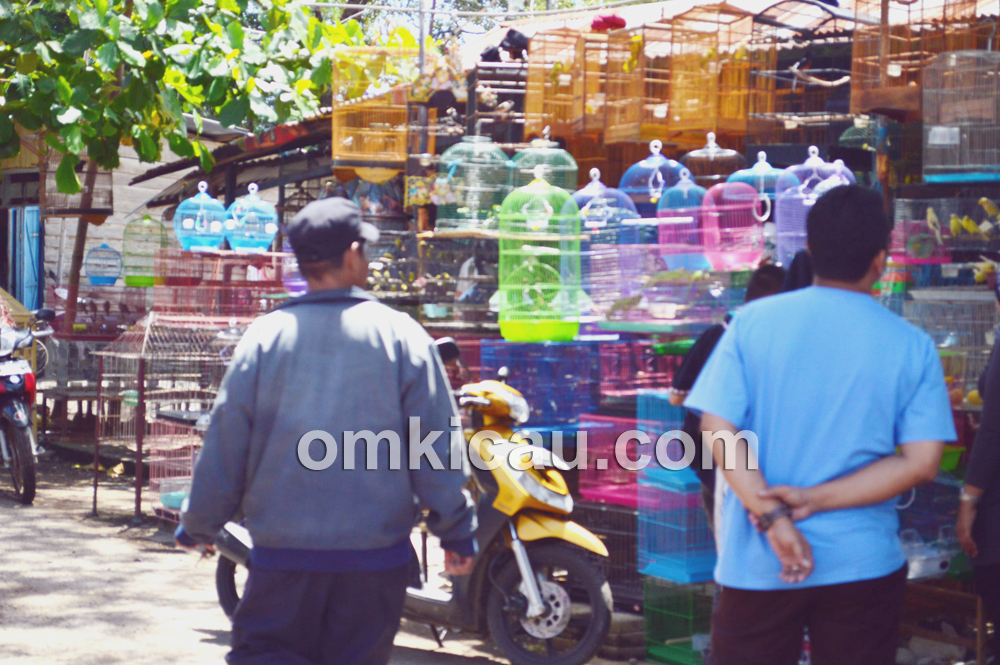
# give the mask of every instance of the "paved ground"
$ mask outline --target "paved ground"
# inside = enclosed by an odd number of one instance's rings
[[[132,490],[129,479],[102,481],[99,497],[100,517],[90,517],[91,500],[90,471],[51,461],[41,466],[39,493],[33,506],[23,507],[14,502],[8,474],[0,475],[0,661],[5,665],[109,665],[126,664],[176,665],[222,663],[229,643],[229,623],[217,603],[214,585],[214,561],[200,561],[197,555],[174,549],[167,534],[151,523],[138,527],[131,527]],[[446,649],[438,650],[425,626],[406,624],[398,637],[393,664],[444,664],[479,665],[501,661],[492,648],[476,638],[456,634],[446,639]]]

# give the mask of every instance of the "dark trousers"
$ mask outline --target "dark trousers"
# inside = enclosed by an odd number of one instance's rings
[[[975,579],[977,592],[982,599],[986,615],[993,622],[995,629],[991,643],[992,650],[995,657],[1000,658],[1000,636],[996,633],[1000,626],[1000,565],[975,566]],[[985,658],[980,657],[981,661],[985,663]]]
[[[712,665],[796,665],[801,654],[804,629],[808,627],[813,665],[894,665],[901,614],[906,585],[906,567],[888,576],[872,580],[791,590],[757,591],[724,588],[712,623]]]
[[[388,571],[343,573],[321,573],[274,571],[251,568],[243,596],[233,617],[232,648],[226,659],[230,665],[383,665],[388,662],[403,610],[407,580],[407,566]]]

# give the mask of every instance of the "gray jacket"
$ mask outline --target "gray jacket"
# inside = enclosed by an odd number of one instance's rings
[[[181,518],[185,532],[199,542],[210,542],[225,522],[242,513],[256,546],[308,550],[367,550],[397,545],[410,535],[417,509],[414,498],[430,512],[429,528],[445,542],[462,540],[471,536],[477,524],[472,502],[463,486],[469,477],[460,427],[451,425],[457,411],[445,370],[430,336],[412,318],[376,302],[361,289],[309,293],[253,322],[237,347],[221,387],[194,474],[188,505]],[[393,464],[390,444],[384,439],[371,445],[377,468],[368,470],[368,445],[363,438],[354,444],[354,470],[346,470],[345,432],[365,432],[399,437],[399,464]],[[301,462],[300,446],[308,446],[308,458],[318,463],[330,454],[320,440],[300,445],[303,435],[318,430],[331,434],[337,446],[335,462],[323,470],[310,470]],[[443,434],[420,447],[410,440],[410,417],[418,417],[421,440],[435,429]],[[430,448],[445,468],[433,469],[429,454],[420,458],[417,468],[411,468],[411,455]]]

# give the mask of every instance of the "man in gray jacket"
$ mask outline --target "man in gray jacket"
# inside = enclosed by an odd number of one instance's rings
[[[459,423],[449,383],[432,339],[411,317],[380,304],[362,290],[369,273],[364,243],[378,239],[378,229],[362,221],[358,207],[346,199],[330,198],[308,204],[285,229],[310,291],[253,323],[239,343],[216,400],[177,539],[182,546],[211,542],[225,522],[241,514],[254,542],[247,587],[233,618],[231,664],[387,663],[400,620],[412,550],[409,539],[418,506],[429,511],[429,527],[442,541],[448,573],[467,574],[471,568],[476,520],[471,498],[463,488],[468,475]]]

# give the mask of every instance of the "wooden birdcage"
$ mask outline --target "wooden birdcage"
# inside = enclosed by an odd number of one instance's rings
[[[755,145],[829,145],[852,124],[853,116],[849,115],[851,40],[854,23],[854,13],[814,0],[784,0],[755,16],[749,51],[751,62],[748,120],[748,133]]]
[[[606,114],[608,49],[609,39],[607,33],[582,33],[577,40],[576,49],[575,70],[573,80],[573,132],[577,135],[592,135],[601,133],[605,130]]]
[[[994,30],[993,23],[981,24],[976,19],[977,0],[855,0],[857,26],[854,33],[851,108],[852,113],[878,112],[899,119],[916,119],[921,107],[921,81],[924,68],[939,52],[986,48]]]
[[[572,132],[574,116],[574,96],[576,89],[575,79],[578,75],[577,54],[577,43],[580,33],[575,30],[562,28],[537,33],[531,38],[528,53],[527,90],[525,100],[525,131],[528,136],[541,136],[547,126],[553,136],[564,136]]]
[[[720,136],[744,136],[747,130],[751,70],[763,69],[760,62],[754,62],[750,55],[749,45],[751,40],[753,19],[750,13],[724,3],[696,7],[671,20],[672,43],[670,97],[668,116],[671,137],[677,142],[701,146],[705,132],[713,132]]]
[[[608,40],[606,73],[605,144],[646,142],[667,137],[668,127],[668,111],[670,98],[672,30],[668,22],[648,24],[635,28],[616,31],[610,34]]]
[[[86,216],[91,223],[99,224],[114,212],[114,204],[112,172],[101,168],[83,154],[74,169],[81,186],[81,190],[74,194],[67,194],[59,191],[56,179],[56,171],[64,155],[53,150],[47,150],[43,158],[39,160],[39,175],[40,189],[39,193],[40,213],[42,217],[75,217]]]

